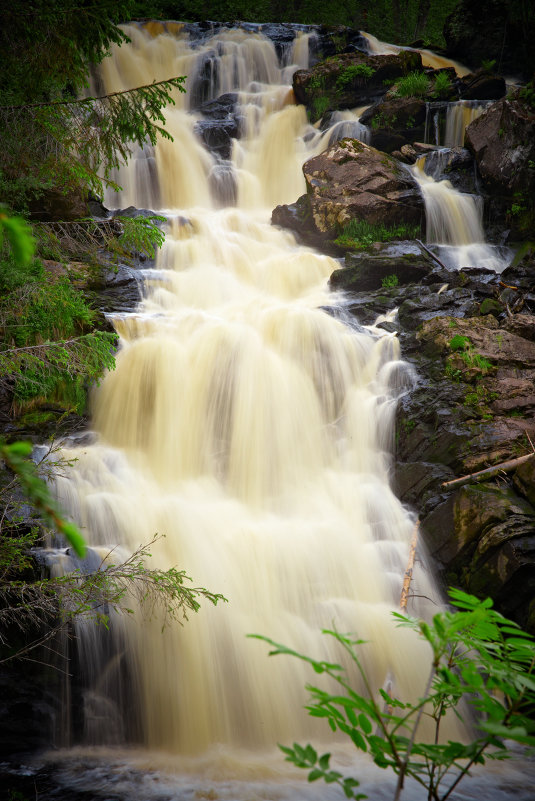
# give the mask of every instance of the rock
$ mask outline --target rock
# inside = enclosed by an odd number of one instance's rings
[[[524,193],[532,198],[535,193],[535,170],[530,165],[535,164],[535,114],[525,105],[516,100],[503,99],[494,104],[466,128],[466,145],[473,154],[482,178],[487,188],[499,194],[511,196],[516,193]]]
[[[359,121],[364,125],[370,125],[372,129],[371,144],[378,149],[388,153],[393,153],[396,149],[403,153],[403,148],[417,139],[423,139],[425,131],[426,105],[424,101],[414,97],[396,97],[381,100],[363,113]]]
[[[29,205],[32,220],[42,222],[71,221],[87,217],[89,212],[88,206],[88,202],[77,193],[72,191],[64,192],[54,189],[45,189],[37,200],[31,201]]]
[[[378,289],[387,284],[389,279],[395,276],[395,285],[403,285],[421,280],[433,270],[428,259],[423,256],[419,248],[409,247],[404,250],[403,246],[412,244],[400,242],[393,245],[379,244],[376,252],[372,254],[368,251],[347,254],[345,260],[345,267],[335,271],[330,275],[330,289],[358,292]]]
[[[483,484],[464,487],[459,491],[455,505],[455,520],[460,557],[466,549],[472,554],[468,567],[463,568],[466,586],[470,592],[479,595],[485,594],[493,596],[507,615],[514,618],[523,625],[529,625],[528,613],[535,588],[535,508],[511,489],[493,485]]]
[[[461,78],[457,85],[460,99],[467,100],[498,100],[505,96],[506,92],[506,83],[503,77],[492,74],[482,69],[473,74],[470,74]]]
[[[433,150],[426,155],[424,170],[427,175],[431,175],[436,180],[445,179],[449,180],[454,188],[470,194],[476,194],[476,188],[475,181],[476,177],[474,160],[472,155],[468,149],[459,147],[441,148]]]
[[[303,167],[306,183],[312,223],[317,232],[331,238],[337,235],[339,228],[354,218],[374,224],[393,226],[403,223],[407,224],[422,225],[424,218],[423,200],[419,188],[411,174],[399,162],[383,153],[356,140],[345,139],[335,144],[318,156],[306,162]]]
[[[300,242],[318,248],[324,252],[334,255],[340,255],[342,251],[326,238],[325,234],[317,230],[312,219],[309,196],[303,194],[295,203],[276,206],[272,213],[271,224],[293,230]]]
[[[426,112],[426,105],[424,101],[417,98],[409,97],[401,97],[397,98],[387,99],[381,101],[365,111],[360,117],[360,121],[364,124],[369,125],[384,122],[384,126],[379,125],[376,127],[388,127],[397,130],[403,130],[416,127],[425,122]]]
[[[202,140],[206,148],[221,158],[226,160],[230,159],[232,148],[232,138],[238,138],[239,133],[239,129],[235,121],[231,120],[227,121],[219,120],[199,120],[195,126],[195,131]]]
[[[360,122],[372,127],[371,144],[378,149],[391,153],[395,150],[400,150],[403,154],[403,147],[417,139],[425,137],[426,105],[423,100],[413,97],[385,98],[369,108],[361,115]]]
[[[204,103],[198,108],[204,119],[198,121],[195,126],[196,133],[203,141],[206,147],[222,159],[227,160],[231,157],[232,139],[240,137],[241,120],[236,110],[236,106],[238,97],[236,93],[226,93],[213,100]]]
[[[315,65],[312,69],[296,71],[293,77],[293,87],[296,101],[305,105],[309,111],[312,121],[320,119],[326,110],[351,108],[369,103],[383,95],[386,90],[384,81],[392,81],[413,70],[422,70],[421,54],[411,51],[403,51],[398,55],[369,56],[362,53],[343,54],[329,58]]]
[[[522,495],[535,507],[535,458],[517,467],[513,476],[513,483],[517,491]]]
[[[531,314],[518,313],[508,317],[503,326],[505,330],[530,341],[535,343],[535,315]]]

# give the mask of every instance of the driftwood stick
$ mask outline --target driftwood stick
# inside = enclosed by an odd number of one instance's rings
[[[444,269],[446,270],[448,269],[444,263],[425,245],[418,239],[414,240],[419,244],[422,249],[434,260]]]
[[[442,483],[442,488],[448,488],[459,487],[469,483],[475,483],[492,477],[496,475],[500,472],[509,472],[513,470],[517,467],[531,459],[535,456],[534,452],[501,463],[465,476]]]
[[[400,601],[400,611],[406,613],[408,597],[412,577],[415,558],[418,537],[419,521],[417,521],[414,527],[409,548],[409,554],[407,566],[405,571]],[[383,685],[383,691],[391,698],[395,681],[393,672],[389,669]],[[392,714],[393,708],[386,700],[383,709],[384,714]],[[378,726],[375,734],[380,734],[380,730]]]
[[[400,601],[400,609],[403,613],[407,611],[407,604],[409,591],[412,578],[414,564],[418,537],[419,521],[417,521],[414,527],[409,548],[409,555],[407,565],[405,572]]]

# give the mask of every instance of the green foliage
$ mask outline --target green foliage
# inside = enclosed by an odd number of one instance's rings
[[[42,190],[53,188],[61,192],[72,191],[102,193],[104,183],[119,188],[110,178],[112,171],[128,160],[133,142],[141,146],[147,141],[155,144],[158,135],[164,138],[172,139],[163,126],[163,106],[174,103],[172,90],[184,91],[182,77],[96,98],[1,107],[0,112],[0,125],[5,145],[0,157],[0,168],[5,182],[16,181],[21,182],[21,175],[28,178],[21,186],[32,191],[34,197]],[[26,204],[32,199],[21,193],[18,198],[14,197],[20,205]]]
[[[76,290],[65,275],[55,278],[46,272],[38,259],[20,269],[10,258],[0,261],[0,288],[2,295],[0,302],[0,384],[12,397],[14,404],[20,406],[36,399],[54,401],[80,412],[84,409],[89,385],[99,380],[104,370],[113,369],[116,335],[92,330],[94,315],[80,291]]]
[[[336,81],[336,90],[340,92],[344,91],[349,85],[355,82],[362,83],[366,80],[372,77],[375,72],[373,68],[366,64],[357,64],[353,65],[350,65],[342,70],[338,75]]]
[[[473,368],[485,374],[494,367],[492,363],[476,351],[469,337],[457,334],[450,340],[449,345],[450,349],[458,354],[464,362],[468,368]]]
[[[322,95],[314,98],[311,104],[311,108],[312,116],[313,120],[317,120],[321,118],[324,114],[331,106],[331,102],[330,98],[326,95]]]
[[[123,561],[117,559],[112,551],[104,558],[98,570],[88,574],[81,568],[60,577],[37,579],[31,549],[39,543],[41,534],[37,525],[26,530],[17,499],[19,489],[38,514],[41,521],[47,523],[64,538],[78,556],[84,558],[86,551],[85,541],[77,526],[66,518],[51,494],[48,486],[38,473],[38,468],[30,458],[33,446],[28,441],[8,444],[0,440],[0,458],[14,475],[14,481],[0,489],[0,502],[3,512],[0,518],[0,626],[4,632],[18,627],[25,632],[38,632],[34,641],[30,637],[22,649],[12,650],[3,635],[0,663],[27,655],[75,618],[84,617],[108,626],[110,610],[132,613],[130,606],[134,597],[146,616],[157,612],[164,625],[170,620],[187,620],[189,611],[197,612],[203,598],[215,604],[226,598],[203,588],[189,586],[190,579],[185,571],[174,568],[164,571],[147,567],[146,561],[151,555],[148,549],[159,539],[155,535],[149,544],[141,547]],[[52,473],[59,464],[52,463]]]
[[[526,104],[533,109],[535,109],[535,80],[532,80],[518,91],[518,97]]]
[[[344,733],[357,749],[369,753],[376,765],[393,770],[398,777],[395,801],[400,798],[406,777],[410,777],[427,789],[429,801],[445,801],[475,764],[484,764],[487,759],[503,759],[512,756],[504,739],[524,745],[535,746],[535,723],[531,716],[535,695],[535,643],[532,637],[493,609],[490,598],[483,601],[453,588],[449,597],[456,610],[437,613],[430,623],[393,612],[397,624],[415,631],[431,648],[431,661],[428,679],[420,698],[414,702],[395,698],[383,690],[375,691],[365,671],[360,653],[365,643],[351,635],[329,630],[323,632],[337,643],[351,662],[362,684],[362,691],[357,690],[340,664],[317,660],[259,635],[251,635],[273,646],[270,655],[289,655],[308,663],[317,674],[328,676],[340,689],[334,693],[309,684],[310,700],[306,708],[311,716],[324,718],[332,730]],[[312,747],[294,744],[293,748],[281,747],[286,760],[309,771],[309,782],[323,777],[326,782],[340,784],[347,798],[361,799],[356,778],[348,781],[340,773],[329,769],[330,754],[318,755]],[[462,720],[464,705],[473,709],[477,717],[477,728],[472,730],[469,742],[440,742],[440,729],[445,715],[451,709]],[[434,737],[429,741],[418,740],[420,725],[424,716],[434,721]]]
[[[429,92],[430,86],[430,82],[427,76],[422,72],[412,72],[398,80],[395,85],[395,94],[401,97],[425,97]]]
[[[487,60],[483,59],[481,63],[481,66],[484,71],[488,73],[492,73],[496,65],[496,59]]]
[[[457,334],[449,342],[449,346],[452,351],[464,351],[469,348],[471,343],[469,337]]]
[[[13,258],[16,264],[23,267],[30,263],[35,250],[35,245],[30,226],[23,218],[9,215],[5,206],[0,203],[0,254],[2,253],[4,242],[4,232],[10,247]]]
[[[395,274],[390,274],[385,276],[381,279],[381,283],[382,287],[387,288],[393,288],[398,286],[399,282],[398,276]]]
[[[439,99],[446,99],[449,95],[452,88],[449,76],[446,72],[440,72],[435,76],[432,94],[433,97]]]
[[[108,242],[108,248],[115,249],[123,257],[128,258],[133,253],[139,253],[151,258],[155,258],[157,248],[161,247],[165,239],[165,234],[157,225],[166,222],[166,218],[158,215],[150,215],[152,216],[131,218],[120,216],[113,218],[121,224],[123,230],[117,241],[115,248],[112,242]]]
[[[65,519],[52,496],[46,483],[37,475],[36,466],[30,458],[33,447],[30,442],[16,442],[9,445],[0,441],[0,456],[17,477],[20,485],[25,495],[43,518],[52,525],[69,543],[80,557],[85,557],[86,547],[84,539],[77,527]]]
[[[412,239],[419,236],[419,226],[414,226],[402,224],[392,227],[388,227],[381,224],[374,225],[362,220],[352,219],[343,229],[335,241],[339,246],[347,249],[358,250],[367,248],[371,246],[376,242],[384,242],[396,239]]]

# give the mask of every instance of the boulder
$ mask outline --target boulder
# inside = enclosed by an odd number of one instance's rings
[[[458,147],[442,148],[431,151],[426,156],[424,167],[425,173],[437,180],[444,178],[450,181],[453,187],[462,192],[476,194],[474,158],[466,148]]]
[[[474,156],[480,173],[487,188],[502,195],[511,196],[519,192],[532,197],[535,193],[535,113],[528,105],[514,99],[506,99],[496,102],[485,112],[466,128],[466,145]]]
[[[428,258],[423,255],[420,249],[411,242],[398,242],[396,243],[377,243],[372,252],[366,251],[347,254],[345,260],[345,267],[335,271],[330,275],[330,289],[341,289],[349,292],[374,290],[389,285],[401,286],[422,280],[433,270]]]
[[[306,105],[312,121],[319,120],[327,110],[351,108],[369,103],[381,97],[386,91],[385,81],[393,81],[410,71],[423,69],[420,53],[410,51],[403,51],[398,55],[389,55],[369,56],[362,53],[348,53],[328,58],[308,70],[297,70],[293,77],[293,86],[296,102]]]
[[[457,86],[460,98],[464,100],[497,100],[503,98],[506,93],[506,83],[503,77],[491,73],[482,69],[473,74],[466,75],[459,80]]]
[[[393,158],[356,140],[346,139],[336,143],[321,154],[307,161],[303,167],[306,182],[311,222],[316,231],[328,238],[336,236],[338,230],[354,218],[373,224],[393,226],[403,223],[407,224],[422,225],[424,220],[424,204],[418,185],[408,170]]]
[[[412,97],[396,97],[383,99],[365,111],[359,120],[362,124],[371,126],[372,131],[370,144],[378,149],[388,153],[393,153],[395,149],[403,152],[402,148],[416,140],[425,138],[426,104],[422,99]]]

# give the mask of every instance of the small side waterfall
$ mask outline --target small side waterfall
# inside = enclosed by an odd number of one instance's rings
[[[461,100],[454,102],[431,102],[426,104],[425,142],[445,147],[456,147],[464,145],[464,137],[467,126],[476,119],[491,105],[493,101],[467,100]]]
[[[486,244],[482,223],[483,215],[483,199],[478,196],[460,192],[453,187],[450,181],[441,179],[443,172],[439,151],[433,160],[433,169],[430,175],[426,168],[426,156],[419,158],[412,169],[413,174],[420,186],[425,200],[427,243],[440,245],[440,254],[443,261],[454,269],[461,269],[465,267],[483,267],[500,272],[510,263],[510,251],[506,248],[497,248]],[[444,150],[446,157],[449,150]]]

